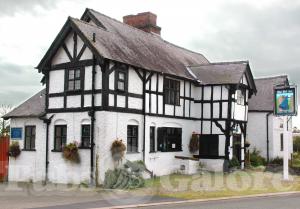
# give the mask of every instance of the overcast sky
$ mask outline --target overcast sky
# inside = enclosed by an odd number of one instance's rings
[[[204,54],[211,62],[220,61],[249,60],[253,73],[255,77],[285,74],[289,75],[291,81],[300,85],[300,0],[261,0],[257,1],[235,0],[151,0],[67,0],[0,0],[0,86],[0,104],[17,105],[42,88],[40,81],[42,76],[34,68],[39,62],[69,16],[80,18],[86,7],[91,8],[119,20],[125,15],[148,11],[156,13],[158,17],[158,25],[162,27],[162,37],[167,40],[176,44]],[[300,120],[296,119],[296,125],[300,126]]]

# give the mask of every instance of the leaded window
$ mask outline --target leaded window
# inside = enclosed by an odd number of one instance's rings
[[[25,134],[24,149],[27,150],[35,150],[35,146],[36,132],[36,126],[25,126]]]
[[[166,78],[164,80],[164,94],[165,104],[176,105],[180,105],[180,81],[170,79]]]
[[[181,128],[163,127],[162,128],[158,128],[157,145],[157,149],[158,151],[167,152],[182,151],[182,130]]]
[[[70,69],[68,72],[68,88],[66,88],[70,91],[79,90],[81,89],[81,70],[79,69]]]
[[[136,125],[128,125],[127,130],[127,152],[138,152],[138,126]]]
[[[90,133],[91,129],[90,131],[91,126],[89,125],[82,125],[81,138],[81,147],[84,148],[89,148],[90,146]]]
[[[67,145],[66,144],[67,134],[67,126],[65,125],[56,125],[55,127],[55,131],[54,135],[55,133],[54,144],[54,150],[57,151],[62,151],[63,146]]]

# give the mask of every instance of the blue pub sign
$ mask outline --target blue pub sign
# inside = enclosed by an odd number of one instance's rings
[[[14,140],[22,140],[22,128],[11,128],[11,139]]]

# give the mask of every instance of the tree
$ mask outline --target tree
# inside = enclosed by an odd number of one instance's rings
[[[300,150],[300,136],[294,136],[293,141],[293,146],[294,152],[299,152]]]
[[[298,127],[294,126],[293,129],[293,133],[300,133],[300,129],[299,131]]]
[[[7,120],[5,120],[1,117],[3,116],[9,112],[10,112],[12,108],[11,107],[10,105],[6,105],[2,104],[1,106],[0,104],[0,136],[2,136],[9,132],[9,121]]]

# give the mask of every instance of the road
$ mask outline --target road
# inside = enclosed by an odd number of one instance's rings
[[[300,194],[287,195],[268,197],[246,198],[242,199],[228,200],[215,201],[203,202],[199,202],[179,204],[174,204],[159,206],[149,207],[145,207],[142,209],[162,209],[160,208],[169,209],[300,209]]]

